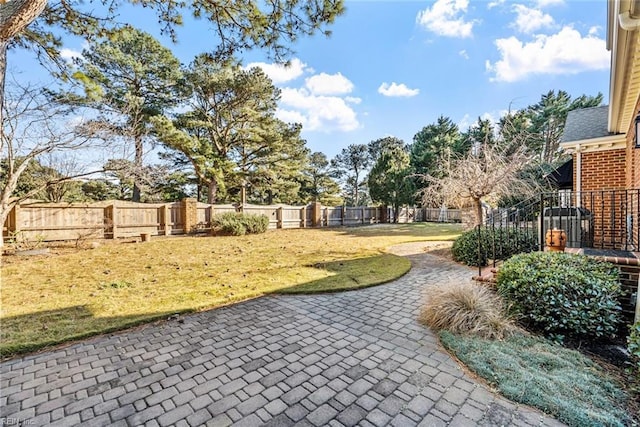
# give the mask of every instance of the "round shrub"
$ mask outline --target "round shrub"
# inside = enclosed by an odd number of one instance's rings
[[[593,338],[613,336],[616,332],[621,310],[618,299],[621,294],[617,268],[608,263],[579,255],[557,252],[536,252],[516,255],[504,262],[497,275],[497,290],[520,316],[526,322],[548,334],[582,336]]]
[[[537,237],[535,233],[522,229],[514,229],[488,228],[482,227],[479,234],[477,228],[467,231],[457,238],[452,247],[452,253],[454,260],[470,266],[486,266],[489,259],[504,260],[518,253],[525,252],[530,252],[536,250],[538,246]],[[481,244],[480,252],[478,246],[478,239],[479,235]]]
[[[241,236],[239,235],[252,234],[257,234],[266,232],[269,221],[268,217],[264,215],[258,215],[229,212],[223,214],[215,215],[212,221],[212,229],[215,234]]]

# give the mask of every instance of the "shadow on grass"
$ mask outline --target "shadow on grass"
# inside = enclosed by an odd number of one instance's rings
[[[391,254],[383,254],[376,256],[350,260],[343,260],[317,264],[311,267],[327,270],[331,275],[324,278],[294,286],[277,290],[272,293],[278,294],[300,294],[336,292],[359,289],[382,284],[396,279],[407,273],[411,267],[411,262],[407,258]]]
[[[378,285],[397,279],[408,272],[411,267],[411,262],[408,258],[390,254],[382,254],[365,258],[320,263],[308,267],[326,270],[330,275],[324,278],[269,292],[259,291],[244,293],[232,299],[226,299],[223,303],[206,306],[196,306],[184,309],[106,317],[96,317],[89,304],[44,311],[39,311],[13,316],[4,317],[0,321],[2,325],[0,332],[0,358],[4,359],[65,343],[103,334],[122,330],[169,317],[175,314],[183,314],[212,309],[231,303],[271,293],[294,294],[335,292],[353,290]]]
[[[125,316],[101,317],[95,317],[92,311],[85,305],[81,305],[52,310],[30,313],[22,315],[6,317],[1,319],[2,327],[0,334],[0,358],[4,359],[25,353],[32,352],[59,344],[78,340],[101,334],[118,331],[169,317],[170,315],[188,313],[196,310],[187,310],[164,312],[145,313]],[[82,325],[82,330],[78,330],[78,325]]]

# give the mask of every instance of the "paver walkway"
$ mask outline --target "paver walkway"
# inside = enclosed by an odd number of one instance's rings
[[[92,339],[54,351],[22,357],[1,363],[0,424],[110,426],[197,426],[201,425],[276,426],[354,426],[377,426],[562,425],[537,411],[514,404],[494,394],[463,371],[440,347],[435,335],[416,321],[425,287],[444,286],[453,281],[469,280],[474,271],[423,253],[425,244],[413,244],[401,249],[413,262],[413,271],[393,283],[353,292],[308,296],[269,296],[131,331]]]

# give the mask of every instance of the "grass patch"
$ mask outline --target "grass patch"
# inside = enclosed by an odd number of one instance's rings
[[[4,256],[1,268],[2,290],[0,297],[0,352],[2,356],[34,350],[49,345],[124,328],[177,313],[192,312],[219,306],[283,289],[294,289],[301,285],[314,283],[313,292],[336,290],[344,283],[345,289],[353,288],[354,283],[371,284],[380,277],[385,281],[393,279],[390,274],[401,275],[404,271],[400,264],[384,269],[377,268],[393,258],[381,257],[387,247],[403,242],[452,240],[463,230],[456,224],[409,224],[327,229],[277,230],[263,234],[234,237],[184,237],[156,238],[146,243],[110,243],[91,250],[69,252],[52,249],[52,255],[37,257]],[[365,268],[359,263],[367,259],[377,267]]]
[[[585,356],[576,351],[567,349],[539,338],[520,334],[509,337],[502,341],[497,341],[451,334],[443,330],[440,334],[441,342],[473,371],[499,390],[502,395],[514,401],[535,407],[571,426],[619,426],[630,425],[631,420],[624,408],[627,398],[620,386],[603,372],[601,368]]]
[[[313,281],[288,288],[279,289],[275,292],[285,294],[312,293],[345,291],[368,287],[391,281],[407,273],[412,266],[408,259],[392,254],[383,254],[371,257],[317,264],[313,267],[333,273],[332,275]]]

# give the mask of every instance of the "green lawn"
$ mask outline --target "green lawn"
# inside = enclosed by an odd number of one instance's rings
[[[403,242],[452,240],[462,232],[458,224],[408,224],[326,229],[276,230],[264,234],[238,237],[185,237],[155,238],[146,243],[107,243],[95,249],[71,252],[53,249],[50,256],[30,257],[3,256],[2,275],[0,353],[4,356],[25,352],[67,341],[123,328],[180,313],[199,311],[272,292],[327,292],[364,287],[386,282],[405,274],[409,267],[408,260],[384,252],[389,246]]]

